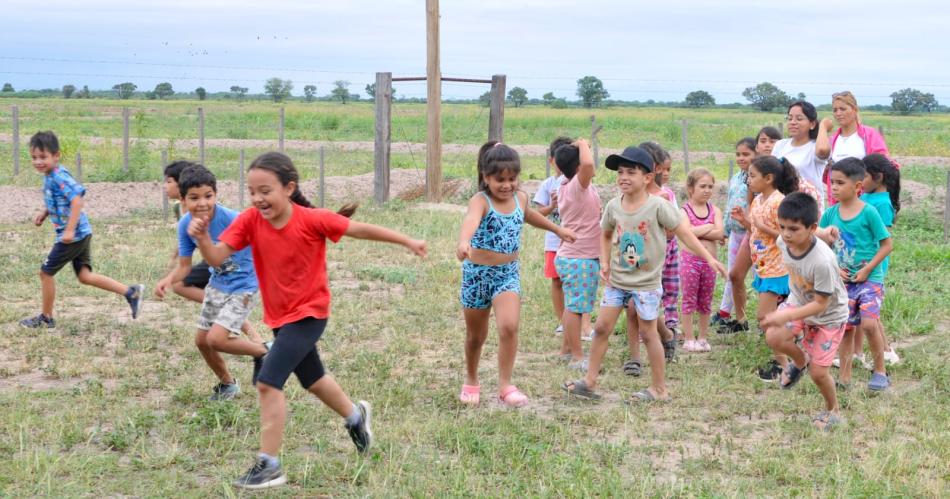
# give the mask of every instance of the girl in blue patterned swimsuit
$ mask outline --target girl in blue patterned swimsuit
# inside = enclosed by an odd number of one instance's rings
[[[481,396],[477,370],[483,345],[487,337],[490,312],[494,308],[499,340],[498,356],[499,370],[498,400],[506,406],[519,407],[528,403],[528,398],[510,382],[517,350],[517,337],[520,315],[520,281],[518,257],[522,225],[526,222],[536,227],[556,233],[563,240],[574,241],[573,232],[556,225],[538,212],[529,207],[527,194],[519,189],[520,160],[516,151],[506,145],[491,140],[480,148],[478,163],[479,192],[470,199],[466,215],[463,221],[457,251],[457,258],[463,262],[460,298],[466,324],[465,358],[466,368],[465,380],[459,398],[463,404],[477,405]]]

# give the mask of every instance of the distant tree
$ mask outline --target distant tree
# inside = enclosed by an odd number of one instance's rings
[[[483,94],[478,99],[480,104],[485,107],[489,107],[490,106],[491,98],[491,93],[492,92],[488,91]]]
[[[119,83],[115,85],[111,88],[117,93],[117,96],[121,99],[130,99],[137,87],[136,85],[130,82]]]
[[[146,91],[144,94],[145,98],[149,100],[154,100],[157,98],[157,94],[153,91]]]
[[[804,101],[807,100],[806,96],[803,92],[799,92],[796,96],[796,100],[800,101]]]
[[[599,105],[605,99],[609,97],[609,92],[605,89],[601,80],[593,76],[585,76],[577,81],[577,94],[581,99],[584,106],[590,108]]]
[[[376,88],[376,83],[370,83],[372,84],[367,84],[365,88],[365,92],[373,99],[375,100]]]
[[[516,108],[524,104],[527,100],[527,92],[524,88],[516,86],[509,90],[508,95],[508,99],[513,103]]]
[[[348,90],[350,83],[349,81],[339,80],[334,82],[335,88],[331,92],[331,94],[334,98],[339,99],[342,104],[345,104],[348,99],[350,99],[350,94]]]
[[[743,96],[759,109],[763,111],[769,111],[776,107],[782,107],[788,104],[790,100],[788,95],[783,91],[774,85],[768,82],[763,82],[754,87],[748,87],[742,93]]]
[[[274,102],[281,102],[290,96],[293,85],[291,80],[284,80],[275,77],[267,80],[264,89],[266,94],[270,95]]]
[[[711,94],[703,90],[696,90],[698,91],[693,91],[686,95],[685,100],[686,106],[694,108],[707,107],[715,106],[715,99]]]
[[[555,109],[564,109],[568,107],[568,106],[567,102],[565,98],[557,98],[551,103],[551,107]]]
[[[76,91],[76,87],[75,86],[71,84],[67,84],[62,87],[62,92],[65,99],[69,99],[74,93]]]
[[[15,91],[11,83],[4,83],[2,90],[2,92],[11,92],[9,93],[15,92]]]
[[[906,88],[890,94],[892,100],[891,107],[894,112],[903,115],[908,115],[919,111],[926,112],[930,112],[937,108],[938,104],[933,94],[929,93],[924,93],[916,89],[910,88]]]
[[[173,95],[174,93],[171,83],[167,82],[163,82],[156,85],[155,89],[153,91],[155,95],[158,99],[164,99]]]
[[[207,93],[206,89],[202,87],[197,87],[199,88],[196,88],[195,92],[200,100],[202,101],[206,99]]]
[[[553,93],[554,92],[548,92],[544,94],[543,93],[542,100],[545,105],[552,105],[556,99],[556,98]]]
[[[77,93],[76,98],[81,99],[87,99],[91,98],[91,93],[87,85],[84,85],[82,89]]]
[[[308,102],[312,102],[314,99],[317,90],[316,86],[311,84],[304,87],[305,100]]]
[[[242,87],[235,85],[230,87],[230,92],[232,92],[238,100],[243,100],[245,97],[249,89],[246,87]]]

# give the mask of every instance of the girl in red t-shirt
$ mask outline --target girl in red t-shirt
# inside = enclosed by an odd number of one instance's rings
[[[273,329],[275,339],[264,357],[255,360],[253,379],[258,389],[261,411],[261,450],[256,462],[247,473],[234,482],[239,487],[256,489],[280,485],[287,481],[277,458],[281,444],[286,416],[286,402],[283,387],[291,372],[296,375],[302,386],[345,419],[345,425],[359,452],[366,453],[372,444],[370,404],[364,400],[354,404],[334,379],[325,373],[316,345],[325,328],[329,314],[330,296],[326,267],[326,239],[336,242],[343,236],[401,244],[419,256],[426,256],[426,243],[387,228],[349,220],[356,206],[348,205],[336,213],[313,207],[299,191],[299,174],[288,156],[272,151],[257,157],[248,169],[247,183],[253,208],[244,211],[221,236],[219,244],[213,244],[207,232],[207,220],[194,218],[189,229],[206,261],[216,267],[233,253],[250,245],[259,282],[266,324]]]

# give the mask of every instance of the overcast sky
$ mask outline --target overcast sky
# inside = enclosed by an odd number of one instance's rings
[[[532,98],[552,90],[556,96],[575,99],[576,79],[589,74],[601,78],[613,99],[679,101],[691,90],[706,89],[720,102],[743,102],[742,89],[768,80],[792,95],[802,91],[816,104],[830,102],[830,93],[851,88],[862,104],[890,103],[889,93],[909,86],[934,94],[941,103],[950,105],[950,5],[932,0],[873,1],[685,1],[441,0],[442,75],[487,78],[496,73],[508,75],[508,88],[522,86]],[[129,80],[145,91],[166,80],[178,91],[190,91],[199,86],[215,92],[237,84],[261,93],[264,80],[273,76],[293,80],[297,96],[306,84],[315,84],[320,95],[328,94],[335,79],[352,81],[351,92],[361,92],[377,71],[391,71],[397,76],[425,75],[425,0],[250,1],[186,0],[121,1],[107,0],[4,0],[0,48],[0,81],[12,83],[16,89],[58,88],[67,83],[101,90]],[[486,85],[445,83],[443,98],[474,97],[487,90]],[[396,83],[398,96],[425,96],[425,83]]]

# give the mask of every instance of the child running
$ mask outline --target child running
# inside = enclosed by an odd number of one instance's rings
[[[594,391],[611,332],[621,311],[632,301],[633,307],[626,310],[635,317],[635,328],[645,339],[651,371],[651,382],[649,387],[633,394],[631,401],[647,401],[666,400],[670,398],[664,379],[665,364],[663,350],[657,330],[657,321],[661,304],[662,289],[660,281],[666,244],[666,230],[672,230],[688,249],[702,256],[720,274],[725,274],[725,269],[706,249],[693,234],[688,223],[672,205],[656,196],[649,196],[647,186],[654,181],[654,162],[649,153],[638,147],[632,146],[625,149],[622,154],[613,154],[606,159],[605,167],[618,172],[617,183],[621,194],[607,203],[601,222],[601,276],[607,283],[595,328],[586,378],[563,383],[562,387],[568,394],[590,399],[598,399],[602,396]],[[618,252],[616,260],[611,259],[612,249],[616,245]]]
[[[203,296],[195,339],[195,343],[206,363],[220,381],[212,390],[211,400],[231,400],[240,392],[240,385],[230,372],[221,353],[252,356],[257,364],[268,351],[260,339],[241,338],[241,332],[248,327],[247,317],[257,301],[258,285],[250,248],[244,248],[225,260],[223,264],[210,269],[211,276],[206,288],[199,290]],[[178,183],[182,204],[187,212],[178,223],[178,263],[171,273],[157,284],[154,294],[163,299],[168,287],[181,283],[192,274],[192,255],[197,247],[195,239],[188,235],[188,228],[193,217],[207,220],[208,232],[214,244],[238,215],[239,213],[217,204],[216,178],[208,169],[200,165],[193,165],[181,170]]]
[[[735,149],[735,162],[739,169],[729,181],[727,202],[724,214],[731,214],[735,209],[745,213],[749,205],[748,176],[748,170],[756,154],[756,138],[746,137],[737,142]],[[731,278],[726,280],[718,313],[714,316],[710,325],[717,328],[717,332],[726,333],[738,332],[742,327],[734,327],[732,324],[745,322],[745,302],[746,298],[744,282],[745,272],[741,276],[742,283],[741,290],[734,290]],[[730,274],[736,269],[737,255],[747,234],[746,228],[731,216],[724,220],[724,228],[727,245],[727,267]],[[732,313],[736,313],[734,319]]]
[[[480,148],[478,163],[478,178],[479,192],[470,199],[467,211],[462,223],[456,255],[463,262],[460,299],[466,324],[465,356],[466,372],[459,399],[464,404],[474,406],[480,403],[480,386],[478,376],[478,366],[483,345],[487,338],[490,313],[493,308],[499,337],[498,358],[499,372],[498,401],[507,407],[521,407],[528,403],[528,397],[510,382],[517,352],[521,288],[518,256],[521,244],[521,231],[525,222],[539,228],[554,232],[563,240],[572,242],[576,239],[570,230],[558,226],[527,205],[527,195],[518,189],[518,178],[520,171],[520,158],[515,150],[500,142],[489,141]]]
[[[122,295],[130,306],[133,319],[137,318],[144,298],[144,288],[142,284],[124,285],[109,277],[93,272],[91,254],[92,230],[87,215],[83,212],[85,189],[59,161],[61,157],[58,139],[52,131],[43,131],[32,136],[29,144],[32,164],[35,169],[44,176],[44,193],[45,207],[36,214],[33,221],[36,226],[42,225],[43,221],[49,218],[55,230],[55,243],[40,268],[42,299],[41,313],[36,316],[20,320],[19,325],[30,328],[54,328],[56,323],[53,312],[56,291],[55,276],[65,265],[70,264],[80,283]]]
[[[758,294],[757,318],[762,329],[761,321],[769,314],[775,311],[778,305],[788,294],[788,272],[782,261],[781,255],[776,242],[779,232],[777,216],[778,207],[785,195],[797,190],[798,177],[794,167],[786,161],[781,161],[771,156],[760,156],[753,161],[749,169],[749,190],[758,195],[753,199],[749,212],[748,220],[740,213],[737,219],[750,226],[750,251],[754,272],[753,287]],[[777,379],[785,365],[786,360],[783,354],[776,354],[775,359],[764,368],[759,370],[759,375],[762,380],[770,382]]]
[[[210,280],[211,274],[210,268],[205,261],[192,265],[190,274],[181,281],[172,283],[169,278],[177,266],[179,256],[177,243],[172,253],[171,260],[168,274],[159,282],[154,291],[157,297],[163,298],[165,289],[169,287],[178,295],[201,304],[204,299],[204,290]],[[167,198],[172,202],[172,210],[176,217],[176,221],[180,221],[181,215],[182,196],[179,186],[180,175],[183,170],[198,164],[188,161],[181,160],[172,162],[164,167],[164,187]]]
[[[563,181],[567,180],[558,167],[555,160],[555,151],[562,146],[569,145],[573,142],[570,138],[561,136],[553,140],[549,146],[547,162],[555,173],[542,182],[532,201],[537,211],[557,225],[561,224],[559,212],[557,191]],[[563,316],[564,308],[564,297],[561,280],[555,267],[556,254],[561,242],[557,234],[546,230],[544,242],[545,254],[544,277],[551,280],[551,292],[553,309],[558,325],[554,331],[556,335],[563,335],[564,327],[560,322]],[[589,314],[583,314],[581,340],[589,341],[592,330]],[[564,344],[559,355],[562,361],[570,361],[570,354]]]
[[[849,302],[849,326],[844,335],[839,354],[840,360],[839,383],[843,388],[851,387],[853,339],[856,329],[867,337],[873,357],[873,373],[868,384],[868,389],[874,391],[886,391],[891,383],[885,369],[884,354],[885,347],[882,333],[878,326],[883,295],[884,270],[881,265],[892,249],[892,241],[889,233],[877,210],[860,199],[857,194],[866,178],[866,169],[861,159],[850,157],[835,163],[830,174],[832,193],[838,203],[827,209],[822,216],[818,226],[826,230],[818,233],[835,251],[840,269],[840,273],[846,284]]]
[[[291,372],[296,375],[301,385],[344,419],[346,428],[359,453],[366,454],[373,443],[370,403],[362,401],[355,405],[333,378],[326,373],[316,345],[326,327],[330,308],[330,296],[326,264],[326,241],[338,241],[344,236],[400,244],[419,256],[426,256],[426,243],[387,228],[349,220],[356,206],[348,205],[337,213],[313,207],[299,190],[299,175],[290,158],[281,153],[270,152],[257,157],[248,168],[247,185],[253,207],[241,213],[221,235],[219,243],[213,243],[209,233],[210,219],[199,217],[192,218],[188,232],[209,264],[218,267],[235,253],[250,246],[259,281],[264,311],[264,322],[273,329],[275,340],[262,362],[256,364],[253,378],[259,393],[261,426],[261,449],[254,465],[234,483],[238,488],[259,489],[283,484],[287,481],[278,459],[285,424],[287,408],[283,387]]]
[[[566,178],[558,190],[559,207],[562,226],[576,235],[576,240],[562,242],[557,252],[555,264],[564,288],[564,314],[561,321],[564,326],[564,342],[561,353],[571,353],[569,368],[587,371],[587,364],[581,344],[581,333],[583,315],[592,313],[596,300],[600,266],[600,231],[599,226],[601,206],[600,196],[592,182],[595,174],[595,167],[590,149],[585,139],[579,139],[572,144],[559,147],[555,154],[558,166]]]
[[[685,339],[683,349],[688,352],[711,352],[711,346],[708,341],[708,331],[712,300],[716,282],[716,272],[704,258],[684,248],[680,264],[680,278],[682,293],[682,322]],[[688,196],[688,201],[682,209],[690,224],[693,233],[710,255],[715,255],[717,251],[716,245],[723,240],[724,234],[722,214],[719,208],[710,203],[715,187],[715,179],[711,172],[701,167],[689,172],[686,183]],[[694,336],[693,317],[694,312],[699,314],[699,340]]]
[[[836,351],[841,343],[848,314],[847,295],[837,269],[836,255],[829,247],[815,236],[819,214],[818,205],[812,196],[801,192],[794,192],[785,197],[777,209],[781,236],[776,241],[789,272],[790,296],[776,311],[768,314],[760,323],[766,330],[766,339],[772,349],[787,356],[791,359],[781,377],[781,387],[786,390],[794,386],[805,371],[809,371],[824,400],[825,408],[812,419],[818,429],[827,431],[842,423],[834,380],[828,372]],[[800,338],[802,347],[795,343]]]

